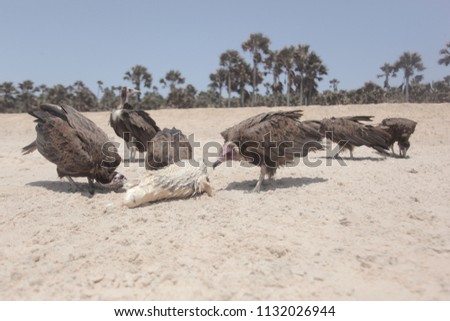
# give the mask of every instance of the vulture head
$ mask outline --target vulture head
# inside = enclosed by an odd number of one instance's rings
[[[409,137],[409,135],[405,134],[401,136],[398,142],[400,153],[401,156],[406,157],[406,154],[410,146]]]
[[[223,162],[225,162],[229,160],[233,160],[238,161],[242,159],[242,156],[240,155],[239,148],[237,144],[233,142],[227,142],[223,145],[222,150],[222,154],[218,159],[213,165],[213,169],[219,165]]]
[[[96,169],[94,175],[95,180],[101,185],[105,188],[109,189],[114,190],[121,188],[127,181],[126,177],[122,174],[114,170],[120,165],[121,161],[120,156],[114,153],[117,153],[117,149],[114,147],[110,151],[111,145],[110,141],[102,146],[103,150],[102,151],[106,157]]]
[[[138,90],[124,86],[121,90],[121,107],[125,107],[126,104],[128,104],[128,99],[132,96],[141,92]]]
[[[105,188],[112,190],[116,190],[122,187],[127,181],[126,177],[122,174],[117,172],[114,172],[111,181],[108,183],[103,183],[98,180],[97,180],[100,184],[102,186]]]

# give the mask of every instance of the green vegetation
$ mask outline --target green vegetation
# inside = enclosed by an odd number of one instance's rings
[[[272,106],[361,104],[412,102],[419,103],[435,103],[450,102],[450,76],[435,82],[423,83],[423,74],[419,73],[425,70],[420,53],[404,52],[394,63],[385,63],[380,67],[381,73],[376,76],[384,79],[383,88],[372,82],[365,83],[361,88],[347,91],[338,89],[339,80],[335,78],[329,81],[330,89],[319,94],[317,85],[329,71],[317,53],[306,44],[284,47],[277,51],[270,48],[271,40],[260,32],[251,35],[241,45],[243,53],[248,52],[251,58],[250,62],[246,61],[238,50],[227,50],[218,57],[218,69],[209,75],[210,82],[206,91],[198,91],[192,84],[188,84],[179,70],[171,70],[158,82],[162,87],[170,89],[167,97],[163,97],[153,83],[153,76],[144,65],[135,65],[124,73],[123,79],[140,92],[134,105],[142,109],[212,107]],[[59,104],[69,104],[81,111],[111,110],[119,104],[120,86],[105,87],[102,80],[97,81],[97,93],[95,94],[80,80],[69,86],[59,84],[52,87],[44,85],[36,85],[29,79],[20,83],[4,82],[0,85],[0,112],[27,112],[44,102]],[[439,53],[438,63],[444,68],[450,64],[450,41]],[[403,77],[402,84],[397,88],[390,87],[390,79],[398,75]]]

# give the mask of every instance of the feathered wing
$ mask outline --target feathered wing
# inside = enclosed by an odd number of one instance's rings
[[[119,114],[122,111],[115,111],[111,112],[110,116],[110,120],[109,123],[118,137],[119,137],[127,142],[129,142],[130,141],[129,130],[128,131],[126,124],[119,118],[120,117],[112,114],[117,113]]]
[[[40,109],[29,114],[37,118],[37,124],[36,129],[37,133],[36,146],[39,152],[49,161],[56,164],[59,176],[84,176],[89,172],[83,169],[92,167],[92,162],[89,155],[84,147],[76,128],[77,124],[76,119],[74,125],[71,125],[68,120],[68,116],[66,112],[62,107],[55,105],[42,105]]]
[[[363,125],[353,119],[347,118],[335,118],[333,119],[326,119],[322,120],[322,126],[321,131],[325,133],[328,138],[333,140],[334,142],[343,144],[345,142],[353,146],[366,146],[371,147],[381,152],[383,152],[389,148],[388,143],[390,135],[382,129],[368,125]],[[361,118],[357,116],[351,118]]]
[[[65,105],[61,107],[66,111],[69,124],[76,129],[78,136],[82,142],[82,146],[96,166],[101,166],[97,170],[98,173],[95,178],[102,183],[109,181],[105,177],[110,175],[119,165],[121,162],[121,158],[115,145],[109,139],[106,133],[92,121],[84,116],[72,107]]]
[[[358,122],[358,123],[362,121],[367,122],[371,122],[374,116],[363,116],[359,115],[361,116],[352,116],[342,117],[342,119],[344,119],[349,120],[354,122]]]
[[[239,146],[242,155],[248,159],[255,165],[260,165],[264,164],[270,167],[278,167],[293,160],[296,156],[305,156],[310,148],[322,149],[322,145],[318,142],[321,138],[320,133],[313,129],[302,124],[298,119],[302,116],[301,111],[290,111],[286,112],[273,112],[261,114],[248,119],[222,132],[222,135],[226,141],[233,142]]]
[[[320,132],[321,124],[322,123],[318,120],[305,120],[307,121],[302,121],[302,124],[307,127],[311,128],[316,132],[320,133],[323,139],[324,135]]]
[[[44,157],[51,162],[57,164],[58,176],[85,177],[94,178],[103,183],[109,183],[115,170],[120,163],[121,159],[115,147],[108,139],[107,135],[91,121],[73,108],[67,105],[61,106],[49,104],[44,104],[37,110],[29,113],[36,118],[37,126],[36,125],[37,137],[34,145]],[[33,148],[33,143],[23,149],[27,151]]]
[[[404,134],[410,134],[414,133],[417,122],[404,118],[388,118],[383,120],[381,124],[390,128],[393,128]]]
[[[131,141],[131,137],[133,137],[140,143],[135,145],[140,152],[144,152],[147,148],[147,143],[152,140],[155,136],[160,130],[156,123],[145,111],[139,110],[122,110],[121,117],[110,123],[112,124],[115,123],[113,127],[117,135],[124,139],[127,143]]]
[[[267,125],[271,126],[270,125],[270,121],[274,121],[283,117],[289,118],[294,120],[298,120],[302,115],[301,109],[296,111],[282,112],[272,112],[259,114],[255,116],[242,121],[239,123],[223,131],[221,134],[225,141],[238,141],[245,135],[252,135],[256,137],[264,135],[268,132]],[[264,125],[266,127],[264,130]]]
[[[152,140],[150,141],[146,157],[146,169],[155,170],[165,167],[181,160],[192,159],[193,155],[192,147],[187,137],[179,130],[175,128],[170,129],[164,128],[163,130],[158,132]]]

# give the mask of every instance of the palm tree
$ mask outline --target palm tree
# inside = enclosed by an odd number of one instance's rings
[[[405,101],[408,102],[409,100],[409,94],[410,80],[412,76],[414,76],[415,71],[423,71],[425,68],[422,62],[422,58],[421,58],[420,54],[416,53],[404,52],[397,62],[395,62],[394,67],[394,71],[397,72],[401,69],[404,74],[404,80],[403,84],[405,93]]]
[[[394,69],[394,68],[391,64],[387,63],[384,64],[384,65],[380,67],[380,70],[384,73],[377,75],[377,78],[381,78],[383,77],[385,78],[384,83],[384,89],[387,90],[390,88],[389,81],[389,77],[392,75],[394,78],[396,75]]]
[[[0,97],[3,99],[0,99],[0,111],[4,112],[5,111],[13,109],[16,100],[15,95],[17,94],[17,90],[14,85],[13,82],[3,82],[0,86]]]
[[[97,98],[93,92],[87,87],[85,85],[82,81],[78,80],[73,85],[68,87],[71,91],[71,100],[72,100],[71,104],[73,104],[75,108],[81,111],[93,111],[97,109],[98,102]]]
[[[124,77],[123,78],[124,80],[128,80],[129,81],[134,85],[136,90],[141,91],[141,84],[143,84],[143,87],[148,88],[150,89],[152,84],[153,79],[151,74],[148,72],[147,68],[141,65],[135,65],[135,66],[131,68],[131,70],[126,72]],[[137,96],[138,100],[139,102],[140,100],[140,92]]]
[[[103,81],[99,80],[97,82],[98,87],[97,90],[97,97],[98,101],[100,98],[99,95],[101,91],[103,94],[104,89],[103,91],[103,85],[104,85]]]
[[[20,101],[22,105],[23,103],[24,111],[28,111],[31,110],[32,106],[36,104],[36,98],[33,94],[40,90],[39,89],[34,87],[34,85],[33,81],[29,80],[22,81],[24,82],[18,84],[18,86],[20,90],[20,92],[18,96],[19,101]]]
[[[290,95],[292,83],[293,67],[294,63],[293,59],[294,59],[295,46],[291,46],[289,47],[285,47],[280,51],[278,56],[280,65],[281,65],[284,70],[286,74],[287,80],[287,88],[286,92],[287,106],[291,105],[290,104]]]
[[[278,95],[282,93],[283,88],[282,84],[279,80],[279,76],[281,75],[282,71],[282,64],[280,60],[279,51],[275,50],[276,51],[269,51],[264,62],[265,68],[268,72],[266,73],[272,73],[273,78],[272,83],[270,87],[272,91],[273,99],[273,104],[277,106],[278,100]]]
[[[296,81],[299,85],[300,97],[300,105],[303,105],[304,101],[304,84],[308,66],[309,62],[308,62],[310,54],[309,49],[309,45],[298,45],[294,52],[294,62],[296,67],[295,70],[299,73],[296,77]]]
[[[337,92],[338,90],[338,84],[340,83],[338,79],[334,78],[333,79],[329,81],[330,85],[330,87],[334,90],[332,91]]]
[[[71,101],[72,97],[71,90],[71,86],[67,87],[67,88],[61,84],[58,84],[50,88],[48,88],[46,97],[48,101],[58,105],[63,104],[72,104]]]
[[[228,106],[229,108],[231,103],[232,81],[233,73],[235,70],[240,61],[243,60],[238,51],[234,50],[227,50],[227,51],[221,54],[220,57],[220,65],[226,70],[227,74],[227,82],[226,87],[227,85],[228,99]]]
[[[256,88],[258,84],[257,81],[258,66],[262,61],[262,54],[268,54],[269,52],[270,39],[261,33],[254,33],[256,34],[251,34],[248,40],[242,43],[242,48],[244,52],[248,51],[251,53],[253,62],[253,72],[252,85],[253,91],[252,104],[252,108],[256,103]]]
[[[114,93],[116,92],[113,92],[117,89],[113,86],[109,87],[104,87],[103,89],[103,93],[102,97],[99,102],[100,108],[103,110],[110,110],[116,108],[119,103],[119,96]]]
[[[438,63],[442,65],[448,66],[450,63],[450,43],[449,41],[446,45],[446,48],[442,49],[440,52],[440,53],[443,57],[439,59]]]
[[[318,93],[317,89],[318,85],[316,81],[320,81],[323,79],[322,75],[327,75],[328,71],[326,67],[323,63],[320,57],[313,51],[306,56],[305,73],[305,83],[304,88],[307,94],[306,97],[306,104],[309,105],[312,99],[312,96]]]
[[[169,84],[170,91],[167,98],[167,105],[173,107],[178,107],[176,108],[184,107],[184,95],[185,97],[184,89],[176,87],[185,83],[185,78],[183,78],[181,72],[177,70],[171,70],[165,74],[165,78],[160,80],[160,82],[164,88]]]
[[[49,88],[44,84],[42,84],[36,87],[36,88],[40,93],[39,97],[38,98],[38,104],[41,104],[47,101],[48,93]]]
[[[240,98],[240,105],[242,108],[245,104],[246,98],[249,98],[249,93],[245,88],[247,84],[251,85],[251,76],[252,72],[249,64],[245,62],[245,60],[241,58],[236,65],[233,71],[232,89],[238,93]]]
[[[219,95],[219,107],[222,107],[222,90],[225,84],[226,84],[227,76],[227,71],[223,68],[218,68],[215,73],[210,74],[209,78],[211,82],[208,86],[214,91],[218,91]]]
[[[164,85],[166,85],[166,81],[169,82],[169,87],[171,91],[175,89],[177,84],[178,85],[184,84],[185,80],[185,78],[183,78],[180,71],[176,70],[169,70],[171,71],[167,72],[165,78],[159,81]]]

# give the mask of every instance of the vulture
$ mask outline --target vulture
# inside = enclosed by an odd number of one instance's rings
[[[164,128],[163,130],[158,132],[153,139],[149,142],[145,165],[147,170],[157,170],[182,160],[192,159],[192,147],[187,137],[179,130],[175,128],[170,129]]]
[[[78,188],[71,177],[87,177],[89,185],[89,191],[92,195],[94,191],[94,180],[109,189],[116,189],[121,187],[127,179],[121,174],[115,171],[121,162],[121,158],[114,144],[110,142],[106,133],[97,126],[90,120],[73,108],[66,105],[43,104],[36,110],[30,112],[31,116],[35,117],[37,137],[33,142],[22,149],[23,155],[28,154],[37,149],[47,160],[57,165],[57,173],[60,178],[67,177],[70,183]]]
[[[406,153],[410,146],[409,137],[414,133],[417,122],[404,118],[385,118],[381,123],[380,127],[386,130],[390,134],[390,138],[388,144],[392,151],[393,155],[395,155],[393,144],[398,141],[399,151],[399,155],[404,158],[406,157]]]
[[[121,94],[121,102],[117,109],[112,111],[110,117],[110,125],[118,136],[124,139],[128,147],[132,151],[131,156],[131,160],[134,160],[134,154],[136,148],[141,152],[145,152],[147,149],[147,144],[160,130],[156,123],[145,111],[132,109],[134,108],[129,103],[127,99],[139,91],[130,88],[122,87]]]
[[[320,130],[326,137],[336,143],[340,146],[350,151],[350,156],[353,160],[353,150],[355,146],[366,146],[374,149],[383,154],[387,154],[386,150],[389,149],[388,141],[390,136],[386,131],[381,128],[363,124],[359,121],[371,121],[374,116],[350,116],[352,117],[330,118],[326,118],[321,121],[321,126]]]
[[[301,109],[296,111],[274,112],[263,113],[247,119],[232,127],[225,130],[221,134],[225,141],[222,150],[222,156],[214,163],[213,168],[214,168],[224,161],[231,160],[243,160],[257,166],[261,167],[260,175],[256,185],[252,191],[259,192],[266,173],[270,178],[275,175],[277,168],[293,161],[295,157],[303,157],[307,155],[310,150],[320,149],[324,148],[319,141],[321,140],[321,134],[312,128],[301,123],[299,120],[302,114]]]

